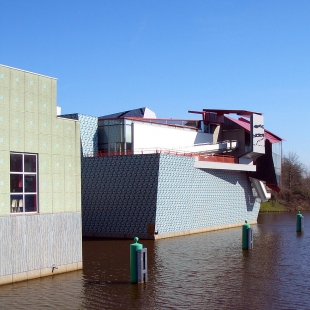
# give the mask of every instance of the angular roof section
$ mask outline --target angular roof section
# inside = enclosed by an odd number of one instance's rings
[[[245,110],[232,110],[214,109],[203,109],[204,112],[209,112],[216,113],[220,115],[227,114],[236,114],[240,116],[249,117],[253,114],[257,114],[262,115],[262,113],[249,111]]]
[[[225,116],[226,118],[242,127],[243,128],[248,132],[252,131],[251,130],[250,126],[251,126],[250,122],[242,117],[238,119],[235,119],[226,115]],[[284,140],[284,139],[267,130],[268,129],[264,129],[265,140],[267,139],[272,143],[276,143],[281,141]]]
[[[99,117],[99,119],[107,119],[105,118],[111,119],[128,117],[147,118],[156,118],[156,114],[151,110],[146,107],[142,107],[144,108],[141,108],[130,110],[112,114]]]

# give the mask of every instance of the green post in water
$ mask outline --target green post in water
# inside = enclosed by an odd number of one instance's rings
[[[139,250],[143,249],[143,245],[138,243],[138,237],[135,237],[134,239],[135,243],[131,244],[130,247],[130,282],[132,283],[136,283],[138,282],[137,271],[137,255],[136,251]]]
[[[244,225],[242,227],[242,248],[243,250],[247,250],[248,248],[248,228],[250,228],[250,226],[251,225],[247,224],[247,220],[246,220]]]
[[[298,213],[296,216],[296,232],[301,232],[302,230],[302,215],[299,210]]]

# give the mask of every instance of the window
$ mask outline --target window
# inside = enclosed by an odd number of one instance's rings
[[[11,213],[38,212],[38,203],[37,186],[38,182],[37,177],[37,154],[10,153],[10,189]]]

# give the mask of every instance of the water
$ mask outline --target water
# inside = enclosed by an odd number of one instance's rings
[[[174,309],[310,309],[310,254],[310,212],[303,212],[305,219],[305,231],[302,235],[295,233],[295,214],[290,212],[259,215],[258,225],[253,225],[254,249],[247,251],[241,251],[241,228],[236,228],[156,241],[141,241],[148,249],[149,281],[145,284],[133,285],[129,283],[129,248],[130,240],[83,240],[83,248],[84,270],[80,271],[8,285],[0,287],[0,309]]]

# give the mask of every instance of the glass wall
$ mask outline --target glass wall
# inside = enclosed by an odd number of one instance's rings
[[[272,144],[272,156],[275,169],[276,176],[277,180],[278,186],[280,186],[281,176],[281,171],[282,153],[282,141],[275,143]]]
[[[124,119],[116,120],[105,120],[103,119],[98,121],[98,145],[99,151],[109,153],[121,154],[132,149],[132,121]]]

